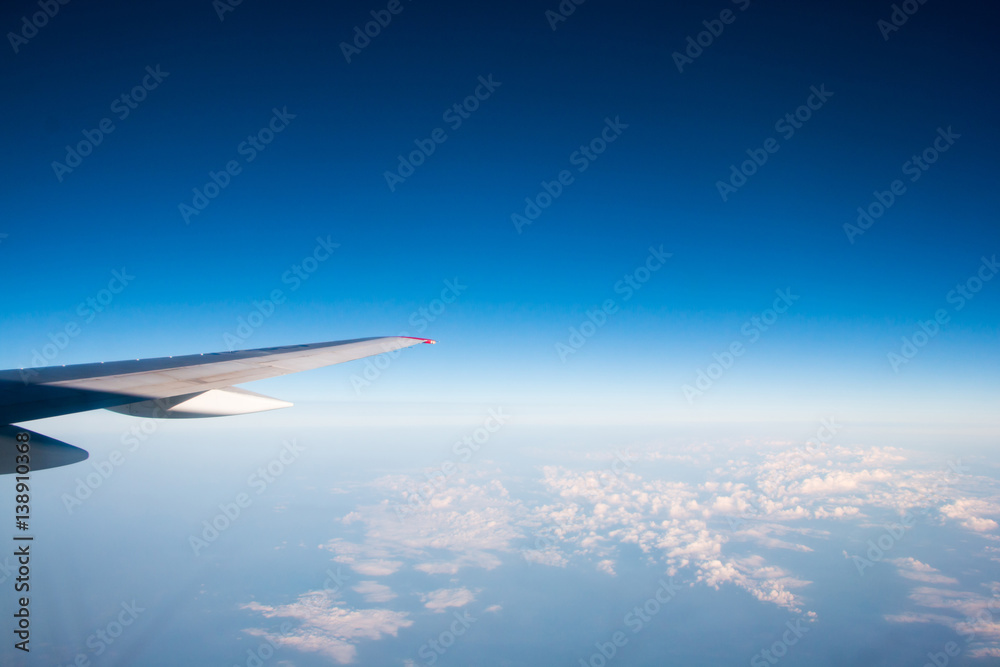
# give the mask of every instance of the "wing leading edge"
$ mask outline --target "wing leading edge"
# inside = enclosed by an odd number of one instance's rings
[[[327,366],[435,341],[421,338],[390,336],[257,349],[139,360],[0,371],[0,426],[49,417],[102,408],[119,408],[115,411],[138,416],[206,416],[210,414],[237,414],[254,410],[246,407],[234,408],[235,412],[219,412],[220,395],[230,402],[255,400],[260,410],[288,406],[284,402],[243,391],[228,389],[233,385]],[[209,405],[201,415],[191,411],[194,404]],[[124,406],[142,404],[141,408],[129,409]],[[169,401],[177,397],[188,397],[181,401]],[[170,409],[188,406],[169,414]],[[193,400],[204,394],[205,399]],[[209,394],[213,390],[224,390]]]

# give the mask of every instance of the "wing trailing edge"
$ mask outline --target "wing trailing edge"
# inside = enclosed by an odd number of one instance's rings
[[[229,387],[173,397],[149,400],[106,408],[111,411],[131,416],[149,418],[198,418],[240,415],[291,407],[292,403],[236,387]]]

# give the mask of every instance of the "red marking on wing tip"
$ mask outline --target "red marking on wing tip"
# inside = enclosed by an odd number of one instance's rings
[[[400,336],[403,338],[417,340],[421,341],[426,344],[436,344],[437,341],[430,339],[425,339],[416,337],[404,336]]]

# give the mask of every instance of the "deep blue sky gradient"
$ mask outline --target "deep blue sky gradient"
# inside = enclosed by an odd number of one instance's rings
[[[563,402],[601,406],[611,421],[630,408],[676,420],[731,417],[806,418],[832,410],[864,420],[988,421],[996,405],[998,282],[990,283],[958,313],[946,295],[1000,249],[997,221],[997,56],[990,11],[976,2],[928,3],[885,41],[875,23],[891,14],[889,3],[727,3],[584,3],[553,32],[543,14],[557,3],[410,3],[348,64],[339,46],[383,4],[284,5],[246,0],[220,21],[210,2],[68,4],[28,43],[2,57],[7,92],[0,259],[5,289],[0,367],[30,366],[34,355],[124,266],[136,279],[49,363],[70,363],[226,349],[225,335],[276,287],[288,298],[242,347],[404,333],[438,338],[441,346],[406,351],[363,397],[432,400]],[[785,287],[802,297],[693,407],[680,390],[736,339],[745,321],[764,310]],[[842,226],[901,174],[902,165],[949,126],[962,137],[866,233],[849,243]],[[617,116],[629,127],[533,224],[519,234],[509,218],[571,162],[569,156]],[[157,65],[170,74],[71,174],[58,181],[50,164],[112,112],[109,104]],[[347,367],[278,382],[287,397],[357,399]],[[593,306],[617,298],[621,311],[564,364],[555,349]],[[941,307],[952,319],[897,375],[885,357]],[[177,207],[233,158],[244,168],[208,207],[186,225]],[[714,185],[771,136],[781,148],[725,203]],[[449,137],[392,193],[382,174],[440,126]],[[680,74],[670,56],[728,7],[736,20]],[[244,163],[236,147],[282,107],[297,116],[252,163]],[[625,303],[613,286],[660,245],[674,257]],[[792,138],[782,138],[774,124],[822,85],[834,94]],[[455,131],[441,115],[490,75],[502,85]],[[313,251],[318,236],[342,245],[297,291],[281,276]],[[409,320],[454,278],[469,287],[433,324],[418,333]],[[13,31],[36,4],[18,1],[4,8],[0,25]]]

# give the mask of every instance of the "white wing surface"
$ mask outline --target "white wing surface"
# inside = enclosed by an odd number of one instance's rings
[[[181,418],[231,415],[288,407],[289,403],[237,388],[232,385],[328,366],[435,341],[421,338],[390,336],[237,351],[136,360],[0,371],[0,427],[22,422],[102,408],[140,417]],[[17,428],[0,428],[0,449],[3,459],[13,458]],[[58,442],[32,433],[36,447],[45,447],[47,441]],[[7,472],[5,465],[0,465],[0,474]],[[80,459],[75,460],[42,467],[68,464]]]

